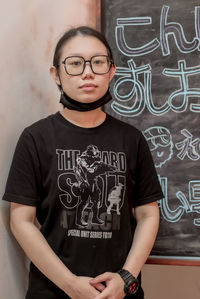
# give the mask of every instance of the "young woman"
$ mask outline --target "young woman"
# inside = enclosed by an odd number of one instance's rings
[[[110,47],[102,34],[88,27],[79,27],[66,32],[59,41],[55,50],[53,65],[49,70],[61,92],[61,102],[64,106],[63,110],[35,123],[24,130],[17,144],[3,199],[11,202],[11,230],[31,261],[29,283],[26,299],[62,299],[66,298],[79,299],[121,299],[127,296],[137,299],[143,299],[144,295],[140,283],[140,271],[151,250],[158,230],[159,216],[157,201],[163,197],[149,149],[141,132],[129,125],[110,116],[102,111],[102,105],[110,101],[109,84],[115,73],[115,67]]]

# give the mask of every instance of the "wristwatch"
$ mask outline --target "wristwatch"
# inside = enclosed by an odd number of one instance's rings
[[[124,281],[124,291],[126,295],[132,295],[136,293],[139,287],[139,283],[138,279],[133,276],[129,271],[124,269],[120,269],[117,273],[119,274]]]

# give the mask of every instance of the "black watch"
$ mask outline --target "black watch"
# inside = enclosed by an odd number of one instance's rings
[[[138,290],[139,286],[139,282],[137,278],[136,278],[128,271],[124,269],[122,269],[117,272],[121,277],[124,281],[124,291],[126,295],[131,295],[135,294]]]

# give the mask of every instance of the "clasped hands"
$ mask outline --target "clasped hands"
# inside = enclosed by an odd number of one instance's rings
[[[123,288],[124,290],[124,283],[122,279],[118,273],[106,272],[94,278],[89,281],[90,285],[92,286],[99,291],[99,294],[93,299],[120,299],[124,298],[125,294]]]

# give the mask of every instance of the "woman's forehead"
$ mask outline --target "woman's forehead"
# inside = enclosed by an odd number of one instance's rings
[[[105,45],[104,45],[102,41],[101,42],[98,38],[91,36],[85,36],[80,35],[73,37],[68,41],[66,43],[63,47],[62,52],[62,56],[66,56],[74,55],[79,56],[88,55],[90,56],[103,54],[107,54],[107,50]]]

